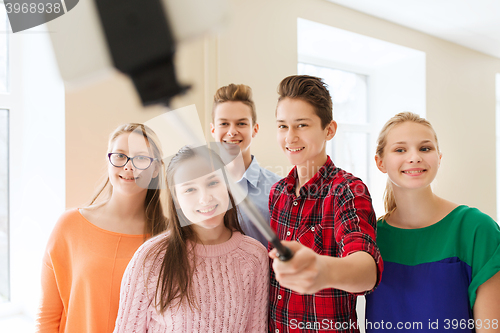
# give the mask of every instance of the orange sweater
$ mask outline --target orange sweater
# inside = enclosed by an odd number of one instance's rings
[[[43,261],[42,270],[42,294],[40,307],[36,322],[36,332],[49,332],[90,333],[113,332],[119,304],[120,286],[123,273],[134,253],[143,242],[143,235],[128,235],[111,232],[97,227],[84,218],[78,210],[74,209],[65,212],[55,226],[49,239]]]

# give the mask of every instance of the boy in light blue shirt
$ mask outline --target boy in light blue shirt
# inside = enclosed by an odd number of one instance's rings
[[[252,92],[250,87],[242,84],[231,84],[220,88],[215,93],[212,114],[211,133],[215,140],[221,143],[222,147],[231,154],[237,155],[241,152],[243,164],[230,163],[227,167],[233,178],[238,179],[237,183],[253,202],[269,224],[270,218],[268,205],[270,189],[281,177],[259,165],[256,158],[250,152],[250,147],[252,140],[258,132],[259,128],[256,115],[255,105],[252,99]],[[245,234],[259,241],[267,248],[268,243],[249,219],[244,212],[240,210],[241,215],[240,224]]]

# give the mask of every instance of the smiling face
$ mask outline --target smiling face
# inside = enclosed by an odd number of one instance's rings
[[[244,158],[250,158],[250,147],[252,140],[258,132],[258,124],[252,124],[252,112],[250,106],[238,101],[229,101],[217,105],[214,111],[214,121],[211,125],[211,131],[212,135],[217,142],[223,143],[224,148],[235,155],[241,151]]]
[[[277,138],[279,144],[289,160],[293,165],[300,166],[322,166],[326,161],[326,142],[334,137],[337,125],[334,120],[323,129],[321,125],[321,120],[317,115],[312,105],[300,99],[285,98],[278,103],[276,114],[278,131]]]
[[[440,163],[441,158],[433,130],[427,126],[413,122],[408,121],[395,126],[388,132],[386,139],[386,144],[382,156],[375,156],[377,166],[381,172],[387,173],[390,180],[396,187],[404,189],[416,189],[428,187],[436,176]]]
[[[116,167],[108,162],[108,173],[110,182],[113,187],[113,193],[119,193],[129,195],[135,195],[146,191],[151,181],[151,179],[158,176],[158,166],[156,162],[153,162],[150,167],[144,170],[137,169],[130,160],[122,167]],[[124,154],[130,157],[141,156],[153,157],[146,141],[142,135],[134,133],[125,133],[118,136],[111,145],[110,153],[119,153]]]
[[[211,172],[208,166],[204,167],[206,160],[199,157],[193,157],[183,164],[181,168],[178,168],[173,177],[174,185],[172,190],[174,195],[176,206],[181,209],[185,217],[196,227],[201,227],[205,229],[225,228],[224,223],[224,216],[226,212],[230,207],[228,191],[221,169]]]

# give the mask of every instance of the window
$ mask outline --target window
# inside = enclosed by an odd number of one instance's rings
[[[9,109],[0,109],[0,304],[10,300],[9,261],[9,180],[8,182],[9,168]],[[3,3],[0,3],[0,30],[5,32],[0,34],[0,94],[8,93],[9,84],[8,73],[8,56],[9,50],[7,29],[7,17]],[[3,103],[0,108],[4,108],[10,105]]]
[[[47,31],[45,25],[35,27],[26,32],[12,33],[5,12],[5,7],[0,1],[0,325],[2,331],[33,332],[33,323],[40,296],[40,275],[42,258],[48,237],[58,217],[64,211],[65,187],[64,87],[59,75],[50,42],[50,35]],[[47,163],[47,150],[51,153],[50,163]],[[42,162],[33,167],[33,161]]]
[[[8,199],[8,147],[9,143],[8,136],[8,110],[0,110],[0,302],[4,302],[10,300],[9,271],[9,230]]]
[[[8,36],[10,36],[6,33],[9,29],[5,7],[2,1],[0,1],[0,32],[4,32],[0,34],[0,93],[7,93],[9,90],[9,83],[8,70],[9,64],[8,53],[9,55]]]

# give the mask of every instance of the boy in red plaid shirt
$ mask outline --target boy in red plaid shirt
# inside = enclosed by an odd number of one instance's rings
[[[273,333],[300,331],[305,332],[359,332],[356,316],[356,296],[374,289],[381,279],[383,264],[376,242],[376,220],[368,190],[362,181],[334,165],[326,152],[326,142],[334,137],[338,125],[332,118],[332,100],[324,83],[317,77],[295,75],[285,78],[279,85],[279,98],[276,112],[278,131],[278,142],[289,160],[295,166],[287,176],[272,187],[269,199],[269,207],[271,215],[271,227],[276,230],[278,237],[294,252],[294,256],[288,263],[277,260],[275,249],[269,253],[273,259],[271,271],[269,331]]]

